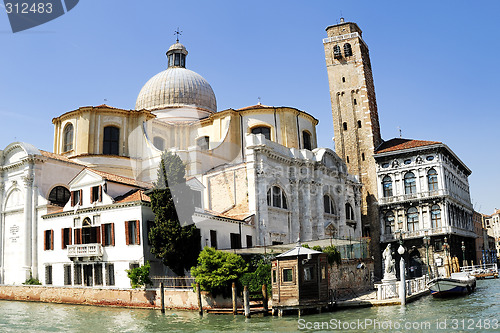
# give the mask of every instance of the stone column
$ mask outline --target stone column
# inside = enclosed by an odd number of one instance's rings
[[[3,177],[1,177],[0,180],[0,284],[4,284],[4,276],[3,257],[5,252],[4,245],[4,215],[3,211],[4,203],[4,197],[5,185]]]
[[[316,183],[317,188],[316,191],[316,204],[317,216],[317,236],[316,234],[317,239],[324,239],[325,237],[324,215],[323,194],[324,196],[323,190],[323,186],[321,182],[317,182],[319,183]],[[322,176],[325,177],[324,173]]]
[[[311,183],[310,179],[306,179],[308,180],[304,180],[302,188],[303,194],[303,202],[300,203],[303,210],[304,232],[304,236],[303,241],[310,241],[312,238],[312,228],[311,209],[313,208],[311,205]]]
[[[297,241],[297,240],[301,235],[302,230],[301,225],[299,214],[300,209],[299,196],[299,182],[295,177],[290,180],[290,185],[291,190],[290,197],[290,206],[289,208],[291,212],[291,219],[290,223],[291,227],[291,238],[290,240],[292,243]]]
[[[25,251],[24,264],[23,268],[25,271],[26,279],[28,278],[32,267],[31,267],[32,241],[32,225],[33,213],[32,209],[33,191],[33,163],[34,163],[31,159],[28,163],[28,170],[27,175],[23,176],[23,180],[25,185],[25,201],[24,214],[25,218],[24,231],[25,239],[24,237]]]

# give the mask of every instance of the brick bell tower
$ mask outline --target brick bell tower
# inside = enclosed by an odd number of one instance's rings
[[[372,154],[382,141],[380,133],[376,99],[368,47],[362,39],[362,32],[356,23],[346,22],[341,17],[341,23],[326,27],[327,38],[323,38],[331,100],[336,152],[344,161],[347,165],[349,173],[356,175],[363,185],[362,190],[362,235],[371,237],[370,246],[371,254],[375,260],[375,274],[381,278],[380,239],[380,226],[377,201],[377,187],[376,164]]]

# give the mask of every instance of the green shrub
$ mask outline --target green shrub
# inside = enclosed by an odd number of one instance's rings
[[[30,278],[26,280],[23,284],[24,285],[42,285],[42,284],[38,279],[31,277]]]
[[[152,282],[149,276],[150,270],[150,265],[149,260],[148,262],[142,266],[126,270],[128,276],[131,282],[131,285],[133,289],[138,288],[149,285],[152,285]]]
[[[201,290],[208,291],[214,296],[221,294],[227,298],[230,294],[231,286],[232,282],[236,282],[247,269],[247,265],[241,256],[233,253],[220,251],[210,247],[205,247],[198,257],[198,266],[191,268],[191,273],[195,278],[196,283],[199,283]]]

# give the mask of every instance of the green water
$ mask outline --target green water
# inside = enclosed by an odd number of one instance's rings
[[[466,297],[442,300],[426,296],[404,307],[394,306],[352,309],[320,314],[303,316],[299,320],[296,316],[276,317],[253,317],[247,320],[243,316],[221,315],[206,315],[200,318],[196,312],[180,311],[169,311],[163,315],[159,311],[85,306],[78,306],[43,303],[0,301],[0,332],[220,332],[298,332],[302,331],[313,332],[380,332],[384,331],[399,332],[407,331],[416,332],[500,332],[500,280],[478,281],[476,292]]]

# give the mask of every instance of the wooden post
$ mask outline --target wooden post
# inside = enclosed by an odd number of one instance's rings
[[[198,299],[199,315],[202,316],[203,316],[203,309],[202,304],[201,291],[200,284],[198,283],[196,283],[196,287]]]
[[[237,313],[237,294],[236,285],[234,281],[232,284],[232,305],[233,315],[236,315]]]
[[[264,315],[265,317],[268,313],[268,302],[267,287],[264,283],[262,286],[262,288],[263,304],[263,308],[265,312],[264,311]]]
[[[165,313],[164,296],[164,284],[162,281],[160,284],[160,291],[161,307],[161,313]]]
[[[249,294],[248,287],[246,286],[244,286],[244,294],[243,292],[244,300],[244,313],[246,318],[250,318],[251,316],[250,311]]]
[[[406,289],[405,270],[405,262],[402,256],[401,255],[400,264],[400,278],[399,293],[401,305],[404,306],[406,305]]]

